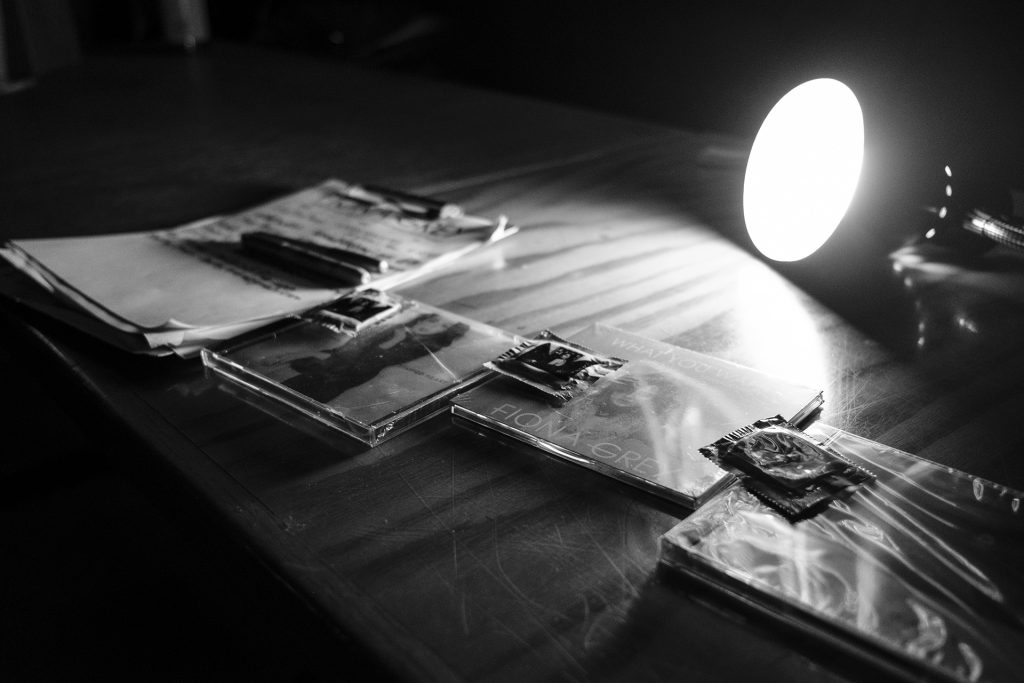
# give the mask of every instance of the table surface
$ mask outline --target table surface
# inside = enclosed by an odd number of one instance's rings
[[[219,45],[193,56],[161,52],[92,58],[0,101],[2,239],[156,229],[245,206],[332,176],[443,195],[482,215],[508,214],[522,233],[401,289],[403,294],[524,335],[546,328],[566,334],[598,321],[823,388],[827,423],[1013,487],[1024,488],[1018,421],[1024,401],[1024,258],[999,249],[973,261],[916,246],[893,251],[900,226],[872,224],[841,233],[806,263],[773,267],[751,255],[741,236],[742,141],[663,128],[544,103],[276,53]],[[55,397],[85,396],[114,427],[138,440],[138,461],[229,532],[306,601],[401,677],[428,680],[744,679],[783,680],[856,676],[855,668],[728,610],[657,571],[658,538],[686,513],[621,484],[515,445],[486,439],[439,416],[371,450],[344,435],[236,397],[194,360],[131,358],[56,323],[7,306],[8,346],[52,375]]]

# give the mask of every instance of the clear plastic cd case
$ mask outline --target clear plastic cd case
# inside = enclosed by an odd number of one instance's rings
[[[994,681],[1020,680],[1024,667],[1024,514],[1021,508],[1022,493],[818,423],[806,430],[809,435],[877,475],[877,479],[810,518],[793,524],[738,484],[725,489],[663,537],[661,561],[667,567],[712,588],[738,603],[865,659],[887,673],[913,680]]]
[[[480,381],[489,374],[482,364],[517,342],[515,337],[501,330],[422,303],[379,292],[370,291],[353,294],[263,334],[219,350],[203,350],[203,364],[220,375],[263,396],[269,397],[373,446],[446,408],[450,395]]]
[[[571,338],[571,343],[627,362],[559,405],[511,377],[500,376],[452,399],[455,421],[476,431],[488,430],[518,439],[551,454],[641,488],[687,507],[695,507],[733,478],[699,453],[699,449],[721,435],[764,415],[781,413],[801,421],[821,404],[821,392],[789,383],[718,359],[602,325],[595,325]]]

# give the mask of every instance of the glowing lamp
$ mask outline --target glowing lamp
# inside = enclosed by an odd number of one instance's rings
[[[754,141],[747,164],[744,182],[743,207],[747,229],[754,246],[767,257],[779,261],[794,261],[807,257],[818,249],[837,228],[847,211],[858,183],[864,154],[864,126],[861,108],[855,95],[847,86],[837,80],[824,78],[805,82],[784,95],[766,117]]]

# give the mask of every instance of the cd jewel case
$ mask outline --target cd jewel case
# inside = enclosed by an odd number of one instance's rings
[[[262,395],[270,397],[373,446],[446,408],[449,395],[484,379],[489,374],[482,364],[518,341],[505,331],[411,300],[371,291],[353,294],[266,333],[222,349],[202,351],[203,363],[220,375]]]
[[[733,478],[699,453],[698,449],[726,433],[767,414],[781,413],[801,422],[821,404],[821,393],[718,359],[602,325],[596,325],[571,338],[572,343],[628,361],[622,367],[594,383],[587,391],[555,406],[541,394],[508,377],[498,377],[456,397],[452,403],[456,422],[470,428],[491,430],[522,441],[552,454],[641,488],[688,507],[695,507]]]
[[[821,424],[805,429],[809,435],[878,477],[809,519],[792,523],[737,484],[724,490],[662,537],[662,564],[717,591],[732,600],[859,657],[887,673],[914,680],[995,681],[1021,680],[1024,664],[1024,513],[1021,508],[1022,493]]]

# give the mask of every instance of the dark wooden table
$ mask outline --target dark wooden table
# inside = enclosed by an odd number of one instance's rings
[[[729,161],[744,145],[723,137],[666,129],[532,101],[284,55],[217,46],[192,57],[160,52],[92,59],[0,101],[0,237],[50,236],[155,229],[244,206],[331,176],[441,194],[482,215],[507,214],[523,227],[520,235],[404,288],[401,293],[522,334],[548,328],[568,334],[595,320],[822,387],[826,391],[825,422],[1008,485],[1024,489],[1021,419],[1024,395],[1024,258],[998,250],[974,260],[916,247],[892,253],[907,227],[898,212],[861,220],[802,265],[771,267],[744,249],[739,203],[743,167]],[[233,395],[195,361],[127,357],[57,323],[6,306],[4,343],[105,436],[134,444],[129,465],[180,504],[224,531],[317,612],[400,677],[427,680],[824,680],[865,675],[857,665],[727,610],[715,600],[657,571],[658,538],[686,513],[641,493],[521,447],[485,439],[438,417],[376,448]]]

